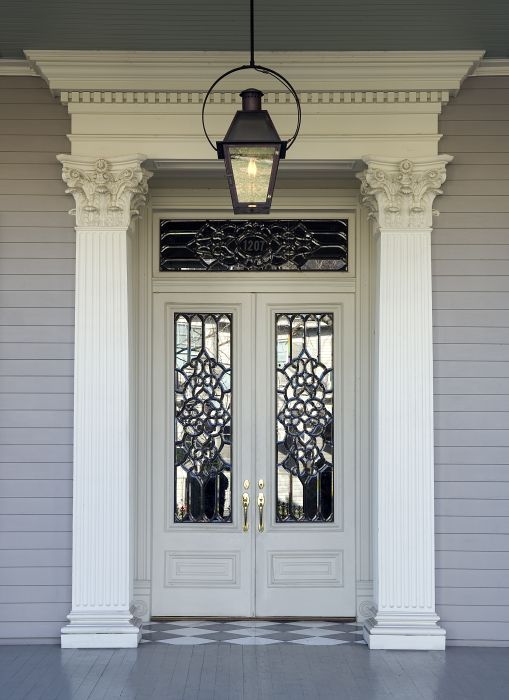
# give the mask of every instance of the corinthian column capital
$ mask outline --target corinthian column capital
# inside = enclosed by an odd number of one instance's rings
[[[139,211],[145,202],[148,189],[147,183],[152,174],[140,166],[146,157],[139,155],[107,159],[64,155],[56,156],[63,166],[62,177],[67,186],[66,192],[71,194],[75,197],[76,207],[70,213],[76,216],[76,225],[80,228],[128,228],[133,218],[139,215]]]
[[[369,209],[371,218],[377,221],[379,229],[400,230],[420,230],[432,227],[432,216],[437,213],[433,208],[433,202],[436,196],[442,193],[441,186],[446,178],[445,165],[453,159],[447,155],[441,155],[433,158],[403,159],[380,159],[369,156],[363,158],[367,165],[367,169],[357,175],[361,182],[360,194],[362,203]]]

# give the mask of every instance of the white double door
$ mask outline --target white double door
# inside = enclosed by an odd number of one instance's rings
[[[152,616],[302,617],[355,616],[354,448],[355,410],[354,295],[313,293],[300,293],[156,293],[154,302],[153,425],[153,539]]]

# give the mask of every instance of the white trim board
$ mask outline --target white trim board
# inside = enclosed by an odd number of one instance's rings
[[[33,77],[38,75],[37,71],[31,61],[20,59],[0,59],[0,77]]]
[[[258,63],[276,68],[300,89],[313,91],[370,90],[442,90],[457,91],[463,79],[477,66],[483,55],[484,51],[388,51],[340,52],[257,52]],[[246,52],[186,51],[103,51],[25,50],[27,58],[36,63],[38,71],[56,94],[66,90],[171,90],[207,90],[212,81],[231,67],[244,64],[246,60]],[[245,75],[241,74],[230,78],[229,83],[236,90],[245,84]]]
[[[134,582],[134,607],[137,615],[148,620],[151,608],[151,569],[150,558],[152,543],[151,488],[152,441],[146,438],[150,435],[152,403],[151,383],[152,369],[152,299],[157,293],[172,291],[194,291],[214,283],[218,290],[231,288],[231,282],[236,277],[235,288],[243,291],[282,290],[299,290],[300,281],[295,273],[281,273],[278,278],[260,273],[229,273],[225,276],[217,273],[180,273],[173,275],[158,272],[158,218],[218,218],[231,216],[231,212],[224,204],[220,193],[205,198],[207,209],[203,208],[203,192],[195,191],[184,197],[182,192],[152,190],[146,208],[138,225],[138,277],[139,283],[137,356],[138,360],[137,417],[140,440],[137,455],[136,496]],[[339,276],[334,273],[305,273],[312,276],[315,292],[331,290],[331,280],[336,279],[336,290],[356,294],[356,365],[359,369],[356,376],[356,464],[355,468],[356,532],[356,608],[359,621],[369,617],[373,603],[370,462],[372,458],[370,441],[371,403],[372,280],[373,241],[366,210],[360,207],[357,190],[326,192],[299,193],[299,205],[289,191],[281,195],[279,212],[274,212],[267,218],[276,218],[284,213],[291,218],[350,218],[350,271]]]
[[[477,58],[482,55],[483,51],[473,51],[471,52],[421,52],[428,54],[446,53],[469,54],[475,56],[476,65],[470,74],[476,77],[483,76],[509,76],[509,58]],[[0,76],[35,76],[39,74],[32,61],[23,59],[0,59]],[[406,55],[410,52],[390,52],[399,55],[406,60]],[[39,54],[40,52],[27,51],[26,53],[32,55]],[[385,54],[388,52],[379,52]],[[99,52],[103,54],[106,52]]]
[[[491,59],[483,59],[476,68],[473,73],[473,76],[509,76],[509,58],[493,58]]]

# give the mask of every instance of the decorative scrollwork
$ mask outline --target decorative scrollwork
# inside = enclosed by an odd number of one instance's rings
[[[372,600],[364,600],[359,603],[358,608],[358,620],[368,619],[374,615],[376,610],[376,606]]]
[[[322,521],[333,519],[332,487],[333,473],[332,449],[333,445],[333,378],[332,355],[332,314],[276,314],[276,325],[278,361],[276,382],[277,400],[277,446],[278,520]]]
[[[347,270],[347,221],[252,220],[212,221],[202,222],[163,220],[161,226],[160,270],[248,271],[307,270]]]
[[[76,216],[77,227],[94,228],[128,227],[132,219],[138,216],[147,196],[150,173],[141,167],[141,159],[124,160],[114,159],[110,161],[103,158],[94,160],[64,155],[58,157],[63,166],[62,176],[67,186],[66,192],[74,196],[77,207],[69,212]]]
[[[432,216],[438,213],[431,207],[436,196],[442,193],[440,188],[446,177],[445,166],[451,157],[443,155],[432,161],[422,159],[414,161],[406,159],[399,161],[390,160],[384,161],[366,158],[368,169],[356,176],[361,180],[360,198],[362,203],[370,210],[370,217],[377,220],[380,229],[406,230],[430,228],[432,224]]]
[[[282,409],[278,414],[277,419],[285,428],[287,435],[293,437],[293,446],[283,464],[288,470],[300,476],[307,473],[310,464],[315,464],[320,455],[321,442],[326,429],[332,423],[332,414],[325,405],[324,400],[328,392],[327,383],[328,375],[333,371],[310,356],[306,350],[302,350],[300,355],[285,366],[284,370],[278,370],[284,375],[286,382],[284,393],[285,403]]]
[[[175,324],[176,340],[175,399],[175,520],[179,522],[230,522],[231,518],[229,479],[226,475],[231,469],[230,453],[231,435],[231,369],[229,362],[231,339],[231,314],[177,314]],[[222,363],[219,358],[219,352],[226,359]]]

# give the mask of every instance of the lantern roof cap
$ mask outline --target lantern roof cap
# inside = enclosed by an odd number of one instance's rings
[[[238,110],[235,115],[223,141],[217,142],[218,154],[219,158],[223,158],[224,149],[224,145],[277,145],[281,144],[281,157],[283,157],[286,150],[286,141],[282,141],[267,110],[258,110],[248,111]]]

